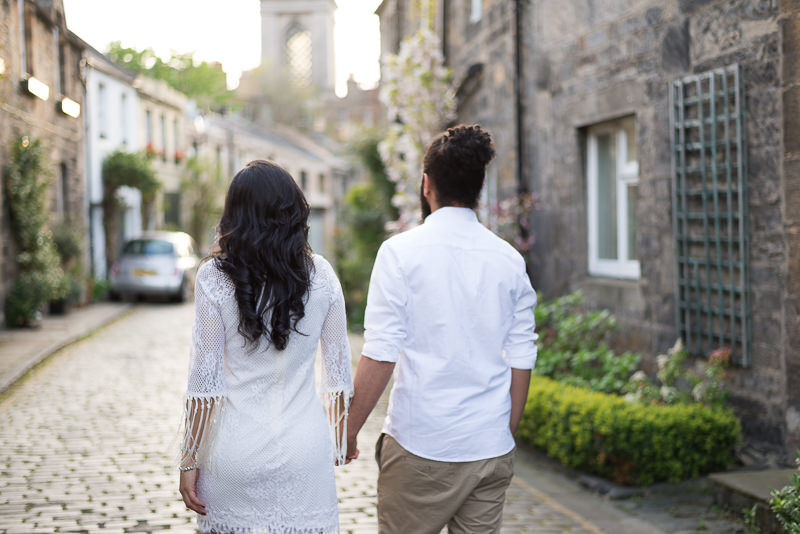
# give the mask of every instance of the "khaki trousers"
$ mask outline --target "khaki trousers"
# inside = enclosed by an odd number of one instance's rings
[[[382,433],[376,446],[376,459],[379,465],[378,492],[378,521],[380,534],[439,534],[446,524],[449,534],[487,534],[500,532],[505,494],[513,475],[514,450],[500,457],[468,462],[443,462],[422,458],[407,451],[390,436]]]

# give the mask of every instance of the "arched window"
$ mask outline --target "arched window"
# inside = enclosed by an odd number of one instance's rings
[[[286,56],[289,73],[292,81],[297,84],[303,86],[307,86],[311,84],[312,68],[312,45],[310,32],[299,26],[293,26],[287,34],[286,47]]]

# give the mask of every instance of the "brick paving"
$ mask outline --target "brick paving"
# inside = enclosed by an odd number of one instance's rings
[[[193,305],[150,304],[139,306],[133,313],[91,337],[59,352],[0,402],[0,534],[28,534],[60,532],[122,533],[131,532],[159,532],[194,533],[194,514],[186,510],[178,494],[174,456],[186,371]],[[337,471],[342,533],[377,533],[375,506],[377,468],[372,458],[385,404],[385,399],[360,435],[361,459]],[[597,534],[600,530],[521,479],[515,479],[509,490],[502,533],[507,534],[530,532]],[[358,350],[358,338],[354,338],[354,351]]]
[[[0,392],[22,377],[28,370],[55,351],[79,339],[89,333],[109,323],[123,315],[132,308],[130,304],[120,303],[102,302],[73,310],[69,314],[46,316],[41,322],[41,327],[34,329],[6,329],[0,326]]]

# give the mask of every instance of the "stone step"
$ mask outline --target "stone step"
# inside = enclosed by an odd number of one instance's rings
[[[746,470],[731,472],[711,474],[709,478],[712,482],[712,488],[715,504],[736,514],[743,514],[745,510],[755,510],[755,524],[761,533],[769,533],[780,534],[784,532],[777,519],[770,509],[769,504],[772,490],[782,488],[789,484],[792,474],[796,473],[796,469],[782,469]]]

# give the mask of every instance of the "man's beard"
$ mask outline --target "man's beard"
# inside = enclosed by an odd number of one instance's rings
[[[424,177],[420,184],[419,194],[420,198],[420,203],[422,215],[423,222],[427,217],[427,216],[431,214],[431,208],[429,203],[425,197],[423,192],[424,182]]]

